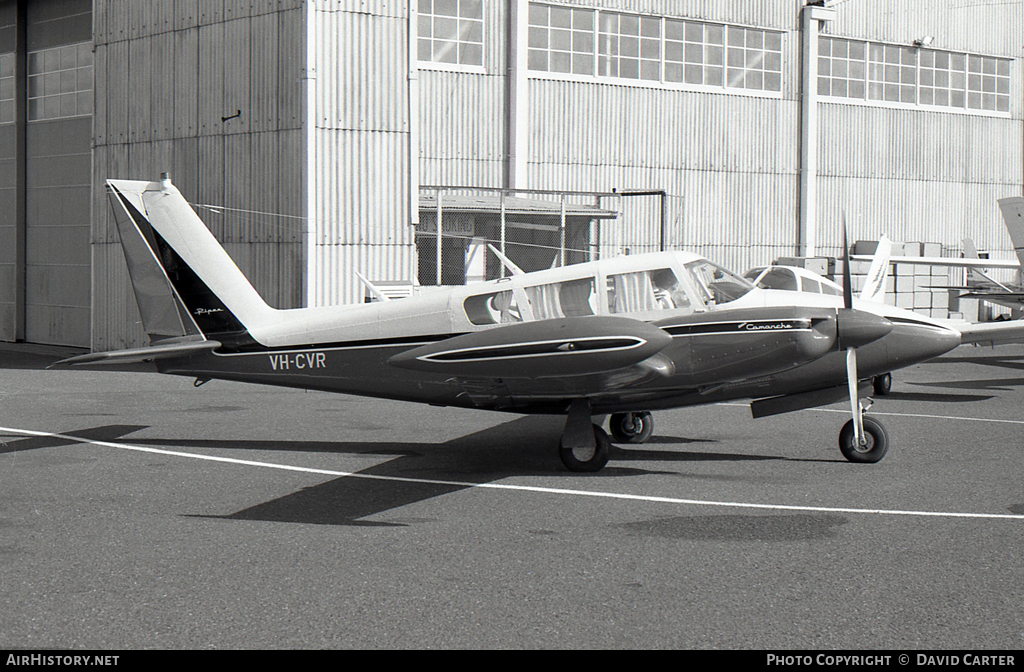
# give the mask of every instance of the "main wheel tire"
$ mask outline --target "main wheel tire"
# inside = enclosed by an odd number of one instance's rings
[[[888,438],[887,433],[883,425],[872,418],[864,417],[863,421],[864,437],[867,443],[862,446],[855,445],[854,436],[854,423],[851,418],[843,427],[839,436],[839,446],[842,453],[847,460],[857,463],[874,463],[880,461],[884,456],[888,447]]]
[[[616,443],[625,443],[638,444],[646,442],[651,436],[653,432],[653,418],[650,412],[636,413],[618,413],[611,415],[609,422],[610,433]]]
[[[886,396],[890,393],[892,384],[892,376],[890,372],[874,377],[872,382],[874,393],[879,396]]]
[[[593,450],[570,449],[560,442],[559,453],[562,462],[570,471],[579,472],[597,472],[608,463],[611,446],[611,441],[606,432],[597,425],[593,425],[595,440],[595,446]]]

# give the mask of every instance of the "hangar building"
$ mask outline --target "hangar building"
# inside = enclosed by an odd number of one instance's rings
[[[154,179],[167,172],[267,301],[280,308],[364,300],[357,272],[401,294],[411,285],[456,284],[503,273],[495,248],[528,270],[601,256],[674,248],[692,249],[739,270],[783,256],[838,255],[843,212],[854,238],[933,242],[955,255],[965,235],[994,256],[1012,257],[995,199],[1021,194],[1024,181],[1023,0],[758,0],[4,0],[0,7],[0,340],[112,349],[146,343],[104,190],[105,178]]]

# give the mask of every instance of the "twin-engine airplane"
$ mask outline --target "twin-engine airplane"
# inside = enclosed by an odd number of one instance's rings
[[[568,416],[558,451],[563,462],[572,471],[597,471],[608,462],[611,439],[593,417],[611,414],[610,431],[616,442],[641,443],[652,435],[651,411],[748,398],[755,418],[850,399],[852,417],[839,434],[841,454],[853,462],[876,462],[887,452],[888,436],[880,423],[861,414],[860,381],[938,356],[961,344],[960,331],[908,311],[852,298],[848,278],[843,296],[759,289],[731,271],[689,252],[665,252],[612,258],[429,292],[415,297],[364,304],[279,310],[267,306],[166,175],[161,182],[110,180],[107,185],[144,328],[152,343],[148,347],[73,357],[62,364],[153,362],[159,372],[197,378],[197,383],[216,378],[479,409]]]

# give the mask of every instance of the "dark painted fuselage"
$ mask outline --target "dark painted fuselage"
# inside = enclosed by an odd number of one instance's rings
[[[576,376],[551,366],[551,360],[525,363],[522,371],[510,370],[504,375],[468,375],[452,371],[422,371],[396,366],[392,360],[418,348],[437,348],[464,335],[450,334],[350,342],[244,351],[221,350],[157,363],[163,373],[318,390],[450,406],[530,413],[564,413],[569,400],[587,397],[595,413],[672,408],[742,398],[762,398],[836,387],[846,384],[846,356],[836,341],[836,309],[782,307],[730,310],[661,319],[650,323],[669,336],[669,342],[653,355],[633,364],[594,372],[593,364]],[[936,357],[959,344],[958,334],[922,321],[895,321],[889,333],[858,348],[859,377],[866,378]],[[557,321],[535,323],[538,333],[557,333]]]

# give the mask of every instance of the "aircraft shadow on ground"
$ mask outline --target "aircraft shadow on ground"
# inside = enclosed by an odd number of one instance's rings
[[[958,363],[973,364],[992,367],[1011,369],[1016,369],[1024,371],[1024,355],[1009,355],[988,354],[975,356],[963,355],[959,355],[955,356],[947,355],[927,363],[939,363],[943,364]]]
[[[24,437],[20,435],[10,440],[0,439],[0,454],[12,453],[53,447],[81,445],[81,442],[72,439],[52,436]],[[104,441],[111,442],[121,439],[131,433],[148,428],[142,425],[108,425],[66,432],[65,435],[93,441]]]
[[[1000,391],[1011,391],[1015,388],[1024,386],[1024,377],[1020,378],[1010,378],[967,380],[946,381],[927,383],[910,383],[908,384],[924,387],[935,387],[955,389],[987,390]],[[985,399],[992,397],[981,397]]]
[[[669,445],[716,442],[712,440],[662,437],[658,442],[667,448],[651,449],[638,446],[613,447],[612,463],[596,474],[573,474],[565,470],[556,453],[564,418],[548,416],[528,416],[441,443],[411,442],[226,440],[180,440],[151,438],[125,439],[126,435],[147,427],[135,425],[110,425],[64,433],[89,440],[108,441],[122,440],[135,445],[174,449],[200,448],[291,453],[322,453],[388,456],[395,458],[358,471],[354,477],[342,476],[227,515],[198,514],[192,517],[355,526],[394,526],[408,523],[365,520],[371,516],[414,503],[466,489],[471,484],[485,484],[513,476],[536,475],[540,476],[563,475],[569,478],[610,478],[663,472],[635,466],[647,462],[676,462],[777,460],[783,457],[703,451],[670,450]],[[18,438],[0,445],[0,453],[76,444],[74,440],[57,437]]]

